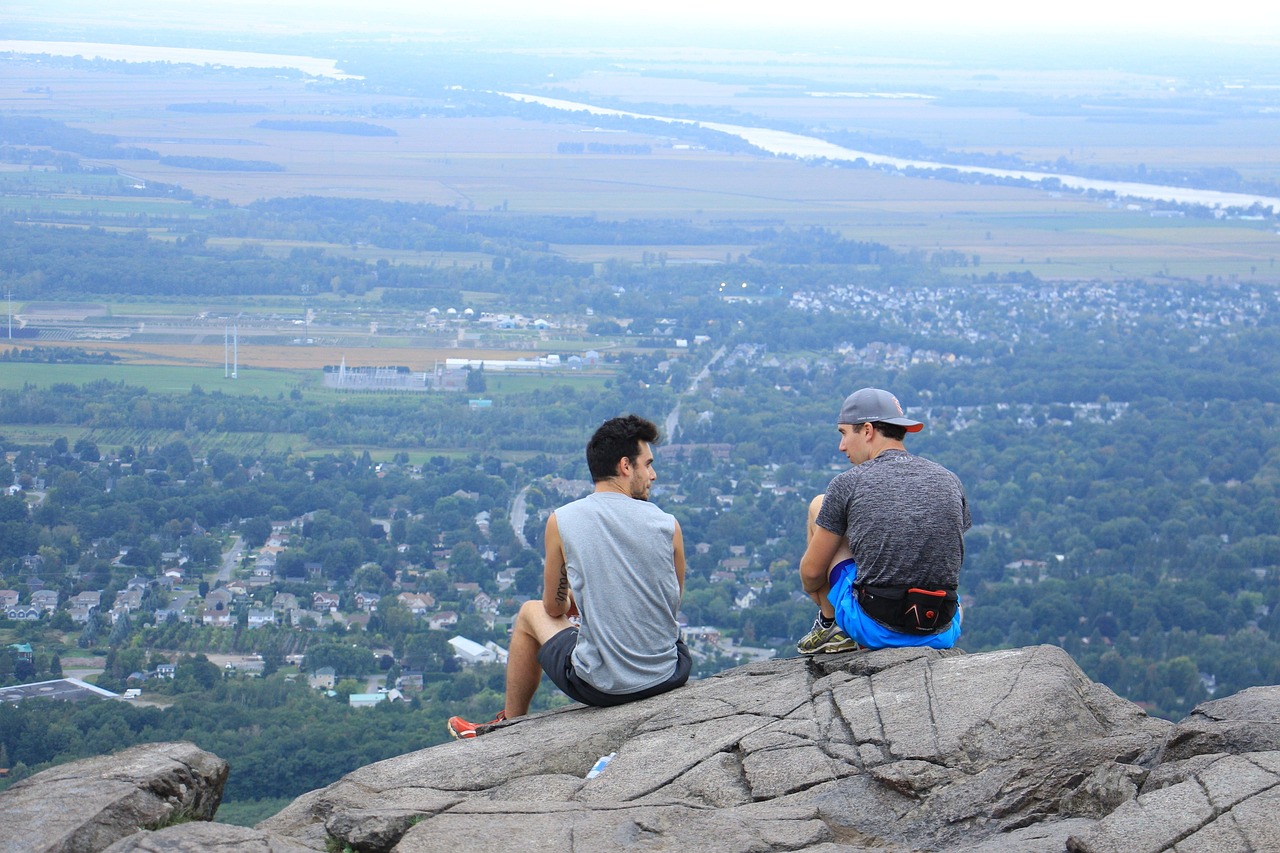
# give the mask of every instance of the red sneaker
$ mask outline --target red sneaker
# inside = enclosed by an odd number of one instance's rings
[[[479,734],[481,729],[486,729],[506,720],[505,709],[497,715],[495,719],[489,722],[476,724],[467,721],[458,716],[451,717],[447,722],[447,727],[451,735],[457,739],[473,739]]]

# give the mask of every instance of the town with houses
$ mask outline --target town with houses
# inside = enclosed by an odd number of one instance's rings
[[[155,577],[135,573],[116,590],[86,589],[65,596],[49,581],[42,554],[26,554],[16,564],[21,589],[0,589],[0,616],[15,623],[40,622],[83,634],[92,623],[96,636],[105,637],[118,625],[176,623],[215,629],[288,632],[320,641],[367,630],[371,619],[391,599],[415,619],[417,631],[437,632],[444,638],[457,667],[506,663],[506,648],[492,639],[472,639],[456,632],[463,615],[475,616],[491,637],[506,637],[520,604],[529,597],[514,591],[520,567],[501,566],[491,548],[479,553],[492,572],[492,582],[456,581],[438,594],[422,589],[425,571],[407,564],[384,593],[329,580],[319,562],[304,563],[305,577],[282,577],[276,564],[313,514],[272,522],[270,533],[258,548],[242,550],[242,538],[230,530],[209,532],[194,524],[190,537],[212,537],[229,545],[218,569],[195,567],[184,550],[162,552]],[[0,688],[0,701],[39,695],[73,698],[108,695],[131,700],[147,694],[146,680],[173,677],[174,663],[161,663],[150,671],[133,673],[123,694],[112,694],[79,677]],[[709,582],[742,587],[734,598],[734,608],[749,609],[773,583],[768,571],[754,570],[746,546],[732,546]],[[681,626],[697,657],[747,661],[770,658],[775,650],[734,644],[718,627],[685,625]],[[356,707],[400,698],[422,687],[424,673],[396,665],[394,682],[387,684],[381,675],[369,679],[370,691],[350,695],[347,702]],[[230,673],[253,675],[263,672],[262,654],[211,655]],[[541,485],[550,493],[575,497],[590,490],[589,482],[551,479]],[[314,688],[331,691],[343,674],[327,666],[305,674]],[[10,495],[28,497],[39,504],[47,484],[36,477],[25,490],[15,485],[7,490]],[[436,570],[448,571],[451,550],[440,546],[430,554]],[[33,659],[31,644],[15,643],[8,650],[20,665]],[[487,532],[490,512],[482,510],[474,519],[477,530]],[[126,569],[127,549],[111,562],[116,573]],[[674,444],[664,450],[676,458],[693,448]],[[719,495],[717,507],[732,508],[732,495]],[[718,459],[727,456],[728,445],[708,448]],[[705,555],[711,546],[700,542],[694,552]],[[375,658],[390,654],[391,649],[371,649]],[[288,655],[289,662],[301,664],[304,654]],[[457,497],[474,500],[479,495],[464,493]],[[293,647],[307,648],[304,638]]]
[[[14,623],[45,620],[74,633],[92,622],[104,636],[122,621],[183,624],[248,631],[271,630],[336,636],[364,630],[389,596],[416,620],[419,629],[445,635],[457,664],[501,663],[504,636],[520,603],[537,592],[516,589],[520,567],[506,564],[481,542],[477,544],[490,576],[425,591],[420,569],[404,564],[383,590],[361,588],[327,578],[320,564],[307,563],[304,577],[281,578],[276,565],[308,518],[274,520],[264,543],[244,554],[233,529],[206,531],[194,525],[189,537],[215,539],[225,551],[221,569],[195,571],[183,550],[162,552],[154,576],[138,573],[116,588],[82,589],[63,595],[66,585],[46,582],[42,553],[25,553],[3,568],[10,583],[0,590],[0,615]],[[871,315],[887,327],[919,329],[921,336],[1014,345],[1053,335],[1064,317],[1084,328],[1105,325],[1141,330],[1144,318],[1157,313],[1192,331],[1258,326],[1278,309],[1273,294],[1242,286],[1209,294],[1139,286],[1124,290],[1084,284],[1031,294],[981,286],[875,290],[853,285],[791,295],[791,307],[804,312]],[[780,354],[761,344],[741,343],[722,348],[712,363],[715,371],[745,370],[781,377],[794,370],[831,372],[861,367],[900,369],[922,364],[946,367],[972,363],[974,357],[937,348],[872,340],[842,343],[821,356]],[[697,583],[730,591],[731,610],[741,612],[801,595],[795,585],[778,586],[795,568],[771,565],[770,543],[777,537],[760,542],[691,543],[690,564],[698,563]],[[740,499],[805,500],[795,484],[775,482],[766,475],[727,479],[716,488],[694,492],[668,480],[655,491],[655,498],[672,506],[691,505],[704,512],[729,513]],[[1046,423],[1103,422],[1125,416],[1126,402],[1095,399],[1047,406],[996,404],[1029,428]],[[438,387],[464,389],[468,373],[475,370],[570,370],[596,363],[598,350],[572,356],[477,362],[451,360],[434,368]],[[732,630],[705,624],[684,627],[697,654],[723,664],[771,656],[779,646],[750,646]],[[659,460],[689,462],[698,455],[730,472],[735,464],[734,446],[727,443],[692,443],[677,433],[659,448]],[[377,390],[377,369],[405,375],[407,368],[355,369],[343,365],[330,372],[339,388],[350,381],[361,390]],[[40,475],[15,477],[2,493],[38,508],[47,486]],[[978,407],[951,408],[943,420],[925,406],[925,417],[947,430],[963,429],[983,415]],[[708,345],[709,337],[672,338],[673,351],[654,366],[659,375],[669,373],[683,352]],[[586,492],[587,483],[554,482],[543,487],[562,501]],[[435,569],[449,571],[450,550],[441,544],[430,553]],[[1020,558],[1006,568],[1013,573],[1040,573],[1042,563]],[[415,673],[400,669],[401,684],[384,685],[384,698],[396,689],[412,689]],[[469,637],[457,627],[472,616],[489,636]],[[485,531],[490,511],[475,513],[475,528]],[[252,671],[253,658],[242,656],[230,666]],[[123,552],[112,564],[122,578],[128,564]],[[671,326],[659,320],[652,333],[670,336]],[[27,652],[19,642],[10,650],[20,661]],[[693,420],[704,425],[712,413],[700,412]],[[511,522],[522,539],[523,523]],[[111,460],[83,462],[92,468]],[[831,472],[816,472],[815,484]],[[507,321],[487,318],[495,328]]]

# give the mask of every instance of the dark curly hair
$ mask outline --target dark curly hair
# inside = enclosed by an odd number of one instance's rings
[[[618,417],[605,421],[595,432],[587,444],[586,452],[587,462],[593,481],[597,482],[616,476],[619,461],[625,457],[634,462],[639,454],[639,442],[644,441],[652,444],[657,441],[659,434],[657,424],[633,414],[622,417]]]

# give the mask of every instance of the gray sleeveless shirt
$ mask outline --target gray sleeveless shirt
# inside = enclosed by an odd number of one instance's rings
[[[613,492],[596,492],[554,511],[564,548],[569,583],[581,614],[581,625],[572,661],[577,675],[604,693],[619,694],[634,692],[664,681],[674,673],[677,658],[676,643],[679,629],[676,620],[680,596],[674,561],[675,518],[651,503]]]

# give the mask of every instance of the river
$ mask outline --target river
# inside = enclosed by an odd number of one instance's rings
[[[1128,182],[1098,180],[1062,174],[957,165],[899,158],[846,148],[820,139],[778,130],[649,115],[598,107],[586,104],[526,94],[499,92],[503,96],[556,109],[600,115],[648,119],[677,124],[695,125],[739,137],[756,147],[774,155],[848,162],[862,160],[873,166],[886,166],[898,169],[942,170],[1009,179],[1023,179],[1036,182],[1056,179],[1063,188],[1084,191],[1112,192],[1121,197],[1180,204],[1202,205],[1213,208],[1248,208],[1258,204],[1274,213],[1280,212],[1280,198],[1246,194]]]

